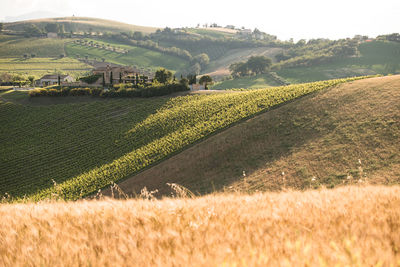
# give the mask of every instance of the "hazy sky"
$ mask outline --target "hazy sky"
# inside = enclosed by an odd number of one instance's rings
[[[143,1],[103,0],[0,0],[0,21],[8,16],[16,16],[40,10],[53,12],[65,16],[86,16],[110,19],[137,25],[163,27],[167,26],[171,27],[194,26],[198,23],[202,24],[214,22],[224,26],[228,24],[250,28],[257,28],[285,40],[291,37],[295,39],[324,38],[334,39],[352,37],[356,34],[375,36],[381,34],[400,32],[400,0],[287,0],[263,1],[249,0],[245,1],[205,0],[197,1],[171,0],[163,1],[149,0]]]

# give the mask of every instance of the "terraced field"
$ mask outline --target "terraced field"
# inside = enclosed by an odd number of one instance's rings
[[[185,147],[215,132],[225,128],[243,119],[300,96],[348,81],[343,79],[268,89],[220,94],[198,95],[191,95],[179,97],[166,97],[147,99],[97,99],[87,98],[89,102],[52,105],[44,105],[28,99],[22,92],[2,92],[0,106],[0,122],[1,126],[0,137],[4,144],[0,148],[0,195],[8,193],[15,197],[27,196],[37,200],[49,197],[55,192],[67,199],[75,199],[96,191],[100,188],[127,177],[181,150]],[[17,100],[28,105],[16,104]],[[53,188],[53,180],[59,184]]]

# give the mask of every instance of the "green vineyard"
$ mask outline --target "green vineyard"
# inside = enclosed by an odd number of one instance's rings
[[[8,101],[5,95],[0,99],[1,146],[0,151],[0,195],[9,194],[15,199],[27,198],[33,200],[39,200],[51,197],[54,192],[66,199],[76,199],[94,192],[114,182],[120,181],[133,175],[137,172],[183,149],[191,144],[239,121],[301,96],[346,82],[366,77],[342,79],[248,91],[235,91],[227,93],[201,95],[195,94],[178,97],[162,97],[146,99],[90,99],[86,102],[51,105],[23,105]]]

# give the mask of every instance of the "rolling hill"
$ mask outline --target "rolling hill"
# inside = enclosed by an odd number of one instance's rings
[[[318,64],[311,66],[304,66],[284,68],[277,70],[277,74],[285,80],[291,83],[299,83],[356,76],[366,75],[383,74],[383,75],[400,73],[400,43],[387,41],[372,41],[359,44],[358,48],[359,52],[358,56],[334,59],[329,62]],[[238,88],[257,88],[275,85],[274,81],[265,77],[258,75],[226,80],[217,83],[210,87],[215,90]],[[223,64],[216,70],[210,74],[216,77],[221,77],[225,75],[229,75],[228,64],[236,60],[242,61],[247,57],[234,57],[230,60],[228,56],[210,63],[210,67],[226,61],[225,68]],[[258,51],[253,55],[261,54],[262,50],[266,56],[273,56],[283,49],[275,48],[258,48],[252,51]]]
[[[36,57],[47,58],[63,55],[74,58],[102,61],[123,65],[129,65],[154,70],[163,67],[176,72],[178,76],[193,73],[210,75],[218,81],[224,80],[217,85],[214,89],[253,88],[272,86],[277,84],[265,77],[247,77],[242,80],[225,80],[229,75],[229,66],[233,63],[243,61],[254,55],[263,55],[271,58],[276,64],[282,64],[278,61],[279,56],[289,57],[289,61],[308,57],[306,64],[301,63],[284,65],[279,65],[275,71],[283,79],[292,83],[298,83],[373,74],[395,74],[400,72],[399,64],[400,60],[400,43],[387,41],[347,39],[333,41],[316,39],[302,44],[288,42],[277,40],[273,36],[266,34],[264,40],[235,34],[235,30],[220,28],[199,28],[161,29],[131,25],[114,21],[81,17],[65,17],[22,21],[4,24],[4,34],[0,35],[0,58],[19,58],[26,54],[35,54]],[[62,25],[64,38],[56,39],[25,37],[31,34],[25,30],[33,24],[37,26],[42,32],[48,23],[55,23]],[[115,53],[94,47],[83,47],[74,42],[79,39],[88,40],[114,47],[122,47],[127,50],[128,54]],[[210,60],[205,63],[197,64],[196,57],[205,53]],[[354,46],[353,52],[348,55],[335,52]],[[318,56],[330,58],[318,63]],[[135,36],[134,32],[144,33]],[[49,67],[48,72],[54,71]],[[37,36],[44,35],[39,32]]]
[[[304,95],[355,79],[344,79],[256,90],[205,94],[190,94],[179,97],[173,95],[146,99],[134,98],[116,98],[112,99],[81,97],[29,98],[26,92],[10,91],[2,92],[0,96],[0,124],[4,126],[0,134],[3,144],[0,148],[0,195],[7,193],[16,198],[26,196],[36,200],[50,197],[56,192],[60,193],[64,199],[77,199],[108,185],[130,176],[180,151],[190,145],[247,118]]]
[[[26,20],[17,22],[7,23],[3,26],[5,30],[19,31],[23,31],[26,26],[33,24],[43,29],[45,25],[49,23],[54,23],[63,24],[65,32],[88,32],[90,29],[93,32],[116,32],[118,33],[122,31],[138,31],[146,33],[151,33],[156,31],[158,29],[153,27],[139,26],[123,23],[115,21],[96,18],[80,17],[63,17],[59,18],[38,19],[34,20]]]
[[[400,182],[400,157],[398,152],[400,148],[399,136],[400,128],[400,75],[368,79],[344,84],[305,97],[251,119],[214,136],[147,170],[120,183],[121,189],[129,194],[137,194],[145,186],[150,190],[158,189],[162,194],[169,194],[170,190],[166,183],[176,183],[186,187],[194,192],[205,193],[216,190],[233,191],[237,190],[250,191],[278,190],[287,187],[301,189],[318,187],[322,185],[330,187],[343,184],[354,183],[359,181],[383,184],[396,184]]]
[[[358,48],[360,55],[356,57],[338,59],[328,63],[309,67],[299,67],[283,69],[277,72],[278,74],[293,83],[304,82],[310,82],[314,81],[352,76],[379,74],[395,74],[400,72],[400,42],[380,41],[372,41],[370,42],[365,42],[360,44]]]

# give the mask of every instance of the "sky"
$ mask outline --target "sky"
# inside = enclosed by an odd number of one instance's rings
[[[350,37],[359,34],[374,37],[381,34],[400,32],[400,0],[296,0],[257,1],[253,0],[240,1],[212,0],[191,1],[177,0],[160,1],[152,0],[141,1],[131,0],[43,0],[0,0],[0,21],[6,18],[39,11],[51,12],[63,16],[84,16],[115,20],[126,23],[144,26],[169,27],[192,27],[198,24],[215,23],[222,26],[229,25],[234,25],[238,27],[257,28],[270,34],[276,35],[279,39],[286,40],[290,38],[299,39],[323,38],[336,39]]]

